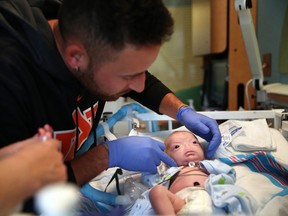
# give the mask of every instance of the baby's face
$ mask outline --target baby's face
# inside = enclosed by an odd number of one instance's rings
[[[167,154],[171,156],[174,159],[178,166],[184,166],[188,165],[189,162],[198,162],[202,160],[204,160],[204,152],[199,142],[196,138],[191,132],[181,131],[173,134],[168,137],[165,142],[166,146],[166,150]]]

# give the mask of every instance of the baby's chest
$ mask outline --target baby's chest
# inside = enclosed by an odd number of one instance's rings
[[[184,188],[189,187],[200,187],[204,188],[204,183],[208,176],[207,174],[202,171],[198,169],[197,170],[193,169],[185,169],[185,168],[181,170],[177,177],[170,186],[170,191],[175,193]]]

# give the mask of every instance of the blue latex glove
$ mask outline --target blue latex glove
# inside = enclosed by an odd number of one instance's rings
[[[221,142],[221,134],[217,123],[216,120],[215,120],[203,115],[196,112],[190,107],[184,107],[179,109],[176,115],[177,121],[178,121],[182,124],[188,129],[197,135],[209,142],[208,147],[207,147],[205,152],[206,156],[208,159],[212,158],[217,149]]]
[[[120,138],[119,139],[107,142],[108,150],[109,148],[109,167],[120,167],[127,170],[153,173],[157,173],[157,166],[159,166],[161,161],[162,161],[169,166],[176,166],[176,164],[172,158],[171,158],[164,152],[165,146],[164,144],[149,137],[133,136],[128,137]]]

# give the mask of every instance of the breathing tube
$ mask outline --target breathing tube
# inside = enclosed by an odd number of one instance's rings
[[[139,113],[145,113],[149,112],[147,109],[137,103],[128,103],[130,104],[123,105],[118,111],[105,121],[109,128],[110,129],[119,121],[125,118],[130,116],[132,120],[132,115],[133,111],[135,111]],[[94,133],[90,133],[90,134],[85,142],[77,152],[76,155],[78,156],[85,152],[89,150],[89,149],[94,143]],[[97,140],[100,136],[104,135],[105,130],[103,125],[101,124],[100,123],[96,129],[96,138]],[[152,130],[153,132],[158,130],[158,126],[156,122],[152,120]]]
[[[94,188],[88,183],[81,187],[80,192],[86,197],[93,202],[98,209],[101,213],[107,213],[111,211],[115,206],[124,205],[122,206],[127,206],[131,204],[131,200],[128,196],[122,195],[118,195],[102,191],[99,190]]]

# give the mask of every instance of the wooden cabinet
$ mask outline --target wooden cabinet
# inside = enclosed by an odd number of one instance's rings
[[[192,0],[192,34],[193,54],[197,56],[203,56],[204,58],[205,77],[204,86],[204,95],[205,93],[205,86],[211,86],[211,82],[207,84],[207,80],[211,79],[213,72],[208,69],[214,60],[226,60],[228,67],[228,88],[225,90],[227,94],[227,102],[226,109],[231,110],[238,110],[240,106],[246,109],[251,108],[251,109],[255,108],[256,98],[256,93],[251,83],[248,89],[248,97],[247,99],[245,90],[246,85],[251,78],[251,74],[247,56],[246,53],[238,19],[238,15],[234,5],[234,0]],[[250,10],[255,26],[256,20],[256,14],[257,4],[256,0],[252,0],[252,8]],[[248,106],[248,98],[249,98],[249,102],[250,106]]]

